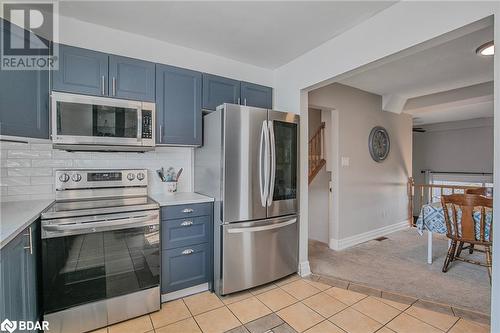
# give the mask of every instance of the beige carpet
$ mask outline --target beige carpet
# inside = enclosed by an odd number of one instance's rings
[[[434,235],[434,261],[432,265],[426,264],[427,244],[427,235],[421,236],[413,228],[387,235],[388,239],[381,241],[374,240],[340,251],[332,251],[326,244],[310,240],[309,245],[309,258],[312,272],[321,275],[326,275],[367,285],[371,287],[454,306],[475,311],[490,314],[490,286],[486,268],[458,261],[452,263],[447,274],[441,271],[447,248],[447,241],[445,237],[438,235]],[[476,259],[484,260],[484,254],[478,252],[472,255]],[[468,255],[468,251],[462,252]]]

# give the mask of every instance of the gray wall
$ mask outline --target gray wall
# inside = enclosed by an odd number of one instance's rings
[[[309,104],[325,108],[336,109],[339,114],[339,157],[348,157],[351,165],[342,167],[338,164],[333,166],[334,174],[334,181],[339,182],[338,231],[330,230],[330,238],[341,239],[357,235],[402,222],[407,220],[408,199],[407,194],[407,182],[412,170],[412,121],[411,116],[404,114],[400,115],[382,111],[382,100],[381,96],[336,83],[313,91],[309,93]],[[387,159],[380,164],[371,159],[368,149],[368,139],[371,129],[377,125],[385,127],[389,133],[391,141],[391,150]]]
[[[434,171],[453,172],[493,172],[493,118],[481,118],[464,121],[440,123],[424,126],[420,126],[427,131],[424,133],[413,133],[413,176],[417,183],[423,183],[424,178],[420,171],[425,169],[429,169]]]
[[[308,199],[309,205],[308,218],[309,222],[308,226],[309,234],[309,238],[326,243],[329,241],[329,220],[328,209],[330,172],[327,172],[324,166],[309,185],[309,194]],[[310,108],[308,114],[308,120],[309,138],[310,140],[321,124],[321,110]]]

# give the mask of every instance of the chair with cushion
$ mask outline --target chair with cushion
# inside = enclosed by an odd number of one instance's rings
[[[479,188],[467,189],[465,191],[465,194],[471,194],[480,195],[488,197],[493,197],[493,189],[490,187],[483,187]]]
[[[492,256],[491,252],[492,244],[492,227],[493,221],[492,214],[493,200],[484,196],[468,194],[454,194],[452,195],[443,195],[441,198],[447,230],[447,236],[451,241],[447,256],[444,263],[442,271],[446,273],[450,264],[455,260],[459,260],[487,267],[491,284],[491,274]],[[486,263],[467,259],[460,256],[465,242],[472,246],[479,245],[484,247],[484,251],[486,255]]]

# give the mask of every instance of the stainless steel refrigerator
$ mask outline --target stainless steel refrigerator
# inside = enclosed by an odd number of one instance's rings
[[[224,295],[270,282],[297,271],[298,263],[298,208],[299,118],[296,114],[230,104],[223,104],[214,112],[208,114],[203,117],[203,146],[195,150],[195,191],[215,198],[214,221],[214,286],[216,293]]]

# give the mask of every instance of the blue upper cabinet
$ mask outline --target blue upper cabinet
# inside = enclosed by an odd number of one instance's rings
[[[59,52],[59,70],[53,71],[52,78],[52,89],[57,91],[77,93],[100,96],[108,96],[108,55],[104,53],[89,50],[65,45],[60,45]]]
[[[209,74],[203,74],[203,109],[210,110],[215,110],[220,105],[224,103],[240,104],[240,81]]]
[[[202,74],[198,72],[165,65],[156,65],[156,120],[157,126],[156,133],[157,143],[162,144],[179,145],[200,146],[202,143],[202,112],[201,108],[202,90]]]
[[[49,138],[49,71],[45,70],[0,70],[0,134],[20,137]],[[22,41],[25,39],[24,30],[17,26],[12,25],[6,27],[10,30],[12,38]],[[3,20],[0,18],[0,33],[3,34]]]
[[[263,108],[272,109],[272,88],[264,86],[246,82],[241,82],[241,104],[244,105]]]
[[[155,102],[155,64],[153,63],[132,58],[110,55],[109,58],[109,96],[113,97],[136,100]]]

